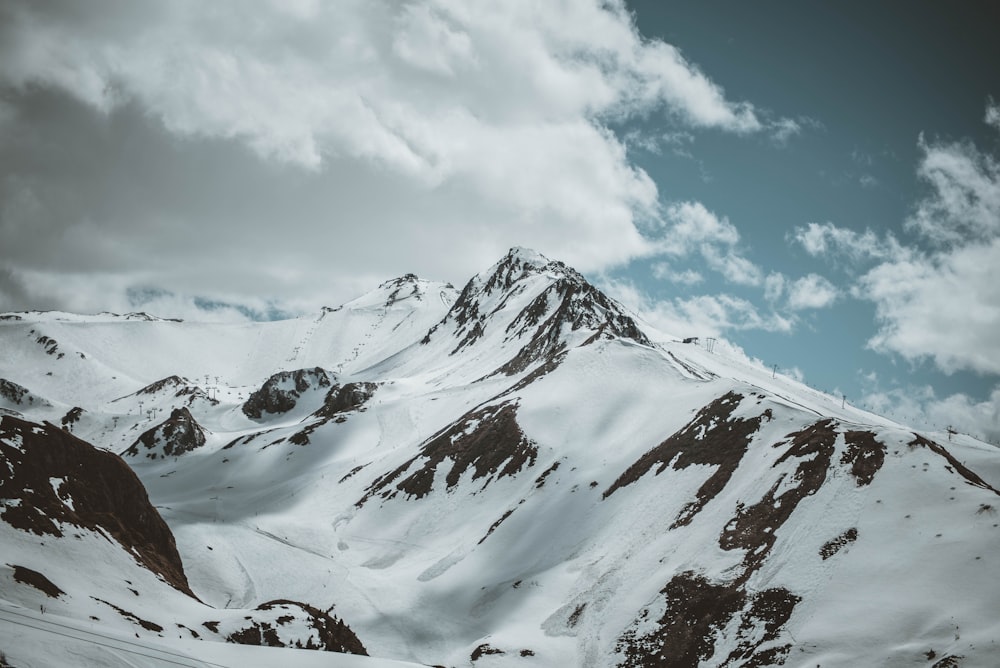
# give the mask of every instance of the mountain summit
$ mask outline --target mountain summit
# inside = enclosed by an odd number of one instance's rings
[[[0,624],[0,645],[12,665],[136,665],[86,641],[88,632],[130,643],[129,649],[227,665],[320,664],[296,653],[300,647],[373,654],[344,661],[331,654],[322,665],[576,666],[599,667],[927,666],[968,668],[995,664],[1000,561],[1000,451],[965,435],[920,431],[861,410],[741,359],[645,330],[620,306],[569,266],[517,247],[461,288],[404,275],[336,308],[286,321],[234,325],[27,313],[0,317],[0,456],[0,619],[32,621],[29,627]],[[269,644],[269,653],[226,653],[226,643]],[[46,619],[59,619],[63,635],[46,633]]]
[[[470,347],[481,346],[503,351],[506,358],[495,371],[510,375],[516,374],[539,362],[552,363],[569,348],[590,343],[599,338],[618,338],[649,346],[651,342],[621,305],[606,296],[572,268],[527,249],[515,247],[488,270],[472,278],[465,286],[444,319],[430,331],[422,342],[429,343],[436,335],[449,337],[455,344],[449,355],[458,355]]]

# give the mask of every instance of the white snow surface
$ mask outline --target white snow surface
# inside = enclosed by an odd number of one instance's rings
[[[692,571],[719,585],[740,581],[747,595],[781,587],[800,599],[775,636],[757,647],[785,647],[784,666],[921,666],[953,656],[956,667],[995,666],[1000,655],[1000,495],[1000,450],[966,436],[919,432],[943,451],[916,444],[913,430],[741,360],[643,328],[654,346],[562,326],[559,364],[536,362],[511,376],[497,371],[528,343],[516,333],[521,312],[565,273],[542,256],[522,249],[511,252],[522,267],[511,289],[482,291],[500,263],[469,283],[486,323],[480,338],[459,347],[461,330],[449,310],[460,294],[453,287],[405,276],[341,307],[287,321],[236,325],[34,312],[0,320],[0,374],[47,401],[16,410],[35,422],[58,422],[74,405],[84,409],[83,419],[67,428],[97,447],[119,453],[178,406],[187,406],[208,436],[205,446],[171,459],[128,458],[175,537],[196,601],[163,583],[107,536],[69,529],[63,538],[39,537],[0,522],[0,648],[13,666],[368,666],[610,666],[626,661],[621,638],[648,636],[669,607],[662,592],[675,576]],[[302,601],[339,616],[356,632],[373,658],[209,642],[204,620],[241,620],[247,611],[275,598]],[[740,397],[730,419],[761,420],[728,480],[683,526],[675,522],[720,465],[658,461],[634,481],[607,493],[628,468],[728,392]],[[477,478],[474,464],[449,481],[456,454],[427,469],[427,494],[412,494],[396,486],[429,463],[425,445],[470,413],[512,405],[518,426],[535,450],[512,474],[502,474],[508,457]],[[719,536],[744,509],[800,486],[796,467],[814,455],[787,457],[792,435],[828,419],[837,433],[821,487],[799,500],[758,568],[745,570],[746,549],[723,549]],[[240,409],[244,400],[277,370],[326,369],[336,384],[376,383],[373,397],[333,419],[318,419],[322,392],[291,412],[251,421]],[[691,666],[751,665],[731,655],[748,634],[764,638],[763,626],[741,631],[737,616],[712,632],[712,651]],[[884,462],[865,485],[852,473],[846,432],[870,432],[885,448]],[[66,593],[55,599],[12,579],[12,563],[40,571]],[[139,389],[174,374],[197,394],[135,394]],[[166,629],[153,633],[114,611],[104,600]],[[825,559],[823,549],[851,529],[857,536]],[[452,443],[479,432],[474,416]],[[986,486],[971,483],[954,462],[977,474]]]

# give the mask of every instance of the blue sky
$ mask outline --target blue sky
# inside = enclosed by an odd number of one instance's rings
[[[981,2],[946,6],[933,3],[695,3],[630,2],[641,34],[675,45],[735,99],[752,101],[755,107],[794,121],[798,127],[787,138],[735,136],[706,129],[683,129],[654,116],[619,130],[635,133],[633,158],[658,183],[662,199],[696,200],[740,230],[742,254],[766,272],[780,272],[790,277],[816,273],[832,282],[839,294],[828,307],[800,311],[798,323],[786,334],[757,327],[725,334],[767,363],[800,370],[810,384],[886,410],[895,407],[887,395],[927,396],[931,386],[936,400],[963,393],[982,403],[985,427],[972,423],[967,427],[995,437],[998,405],[989,399],[998,381],[995,367],[972,362],[955,365],[935,363],[936,350],[872,345],[879,328],[877,305],[855,281],[871,265],[809,253],[794,234],[811,223],[894,238],[916,249],[929,250],[925,239],[904,226],[922,200],[936,196],[934,186],[917,171],[936,145],[972,144],[995,159],[1000,133],[983,118],[1000,81],[1000,46],[993,33],[998,11]],[[694,270],[704,279],[693,286],[680,281],[650,283],[648,263],[636,263],[618,274],[640,284],[654,300],[722,293],[747,299],[766,312],[758,286],[734,286],[717,273],[702,271],[704,259],[688,258],[672,267],[679,272]],[[901,414],[914,419],[921,410],[911,406]],[[1000,325],[994,312],[988,317],[990,326]],[[942,422],[947,415],[934,415],[933,422]]]
[[[991,3],[617,2],[570,0],[561,3],[360,0],[264,2],[34,2],[11,0],[0,5],[0,309],[143,310],[174,317],[240,319],[309,312],[350,299],[391,277],[409,273],[460,284],[518,244],[565,261],[667,332],[724,337],[767,364],[899,418],[1000,439],[1000,118],[1000,44],[994,37],[997,14]]]

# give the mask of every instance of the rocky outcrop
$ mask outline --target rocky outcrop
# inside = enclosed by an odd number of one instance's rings
[[[493,333],[502,338],[502,344],[511,346],[513,354],[496,372],[507,375],[518,374],[538,362],[551,362],[569,347],[569,335],[578,332],[587,333],[579,343],[589,343],[599,339],[626,339],[642,345],[652,344],[623,307],[589,283],[580,273],[562,263],[521,248],[514,248],[488,272],[476,276],[467,283],[444,319],[430,330],[422,342],[426,344],[443,331],[450,330],[457,342],[450,354],[455,355]]]
[[[62,537],[67,525],[105,534],[113,538],[142,566],[156,574],[178,590],[192,596],[172,533],[150,502],[145,489],[134,473],[118,456],[99,450],[50,423],[39,424],[5,416],[0,419],[0,454],[5,465],[0,468],[0,503],[3,507],[0,519],[17,529],[39,535]]]
[[[265,413],[276,414],[286,413],[294,408],[299,398],[308,390],[328,387],[332,385],[330,376],[322,368],[316,367],[312,369],[301,369],[294,371],[285,371],[274,374],[259,389],[252,393],[242,407],[243,413],[252,419],[260,419]]]
[[[330,610],[322,611],[308,604],[289,600],[274,600],[260,605],[253,612],[252,617],[247,617],[250,623],[235,629],[227,629],[225,622],[209,622],[203,625],[222,636],[227,642],[250,645],[311,649],[367,656],[367,650],[352,629],[342,620],[330,614]]]
[[[349,412],[361,409],[371,399],[378,387],[377,383],[365,382],[353,382],[342,385],[336,385],[329,390],[324,399],[323,406],[314,413],[315,416],[330,419],[335,419]]]
[[[169,418],[155,427],[146,431],[125,451],[124,456],[136,457],[142,454],[151,459],[156,459],[162,457],[177,456],[203,446],[206,441],[205,430],[200,426],[186,407],[172,410]]]
[[[524,434],[516,420],[517,404],[511,402],[472,411],[422,445],[420,454],[389,473],[375,480],[369,487],[365,497],[358,502],[359,506],[378,493],[384,498],[390,498],[401,492],[419,499],[431,492],[438,468],[447,460],[451,463],[445,480],[448,490],[457,485],[463,474],[472,469],[472,480],[484,479],[484,487],[497,478],[516,475],[523,469],[533,465],[538,455],[537,445]],[[419,467],[390,488],[393,482],[408,472],[416,463]]]

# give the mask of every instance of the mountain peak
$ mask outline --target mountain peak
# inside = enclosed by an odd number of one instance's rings
[[[575,282],[586,283],[585,279],[578,272],[559,261],[552,260],[536,251],[522,247],[512,247],[503,258],[496,263],[487,271],[472,280],[482,280],[484,293],[491,294],[497,289],[508,290],[517,282],[532,275],[548,274],[554,278],[567,278]]]
[[[536,362],[554,359],[556,355],[570,348],[589,343],[599,338],[625,338],[643,345],[651,345],[649,340],[623,308],[589,283],[580,273],[568,266],[530,249],[514,247],[487,271],[477,275],[468,282],[444,319],[423,338],[426,344],[442,325],[453,323],[453,336],[459,341],[451,355],[485,338],[490,338],[495,349],[509,348],[513,354],[495,370],[509,375],[523,371]]]

